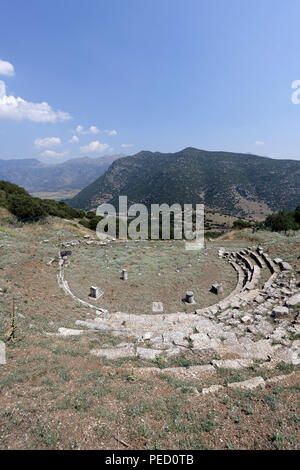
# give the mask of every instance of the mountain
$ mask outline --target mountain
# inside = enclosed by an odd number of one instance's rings
[[[206,208],[229,214],[257,218],[263,218],[268,214],[281,209],[293,210],[300,201],[300,161],[274,159],[248,154],[243,154],[224,152],[214,152],[189,148],[175,153],[163,153],[146,151],[114,161],[107,171],[68,202],[74,207],[85,209],[94,209],[103,202],[109,202],[118,207],[118,195],[127,195],[129,204],[140,202],[148,206],[153,203],[163,203],[172,204],[176,202],[181,204],[188,203],[205,203]]]
[[[95,158],[86,157],[71,159],[59,164],[46,164],[36,159],[24,159],[0,160],[0,180],[5,180],[20,185],[30,192],[53,192],[62,190],[80,190],[89,184],[105,172],[113,161],[123,156],[121,153],[120,155],[112,155]]]

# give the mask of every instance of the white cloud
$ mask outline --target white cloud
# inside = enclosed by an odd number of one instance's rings
[[[90,126],[86,131],[83,126],[79,125],[76,128],[75,132],[78,134],[83,134],[81,135],[88,134],[98,134],[100,132],[98,128],[94,125]]]
[[[259,146],[263,146],[265,144],[264,141],[255,141],[255,145]]]
[[[121,144],[121,147],[124,148],[129,148],[134,146],[134,144]]]
[[[59,145],[61,145],[61,139],[57,137],[50,137],[46,138],[39,138],[35,139],[34,144],[37,147],[51,147]]]
[[[75,135],[73,136],[72,137],[69,141],[71,143],[78,143],[79,141],[79,140],[78,136]]]
[[[14,76],[14,67],[11,63],[0,59],[0,75],[10,76]]]
[[[89,131],[91,134],[97,134],[99,133],[99,129],[95,126],[90,126]]]
[[[109,136],[113,136],[117,135],[117,131],[114,129],[112,130],[105,130],[104,133],[105,133]]]
[[[97,153],[101,153],[105,151],[110,151],[112,150],[109,145],[105,143],[101,143],[98,141],[93,141],[88,144],[88,145],[80,147],[80,150],[84,153],[92,152]]]
[[[6,86],[4,82],[0,80],[0,118],[20,121],[21,120],[27,119],[34,122],[55,122],[68,120],[72,118],[68,113],[60,111],[55,111],[47,102],[37,103],[28,102],[19,97],[10,96],[6,95]]]
[[[84,130],[83,126],[79,125],[76,127],[76,128],[75,132],[79,134],[82,134]]]
[[[100,131],[100,130],[97,126],[93,125],[86,129],[81,125],[78,125],[75,130],[74,132],[77,134],[85,135],[90,134],[97,134],[101,132],[104,133],[109,136],[115,136],[117,135],[117,131],[115,129],[109,130],[111,129],[107,129],[103,131]]]

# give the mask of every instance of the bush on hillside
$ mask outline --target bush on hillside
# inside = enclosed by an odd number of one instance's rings
[[[49,216],[49,215],[68,219],[81,218],[85,216],[85,211],[74,209],[63,201],[45,200],[33,197],[24,189],[14,184],[4,181],[0,181],[0,205],[6,208],[20,220],[35,219],[42,217]]]
[[[275,214],[272,214],[267,217],[265,221],[265,226],[271,230],[278,232],[282,231],[286,232],[290,230],[296,230],[300,229],[300,206],[299,204],[294,212],[289,212],[281,211]]]
[[[233,228],[236,229],[240,229],[252,227],[252,223],[246,220],[242,219],[238,219],[233,222]]]

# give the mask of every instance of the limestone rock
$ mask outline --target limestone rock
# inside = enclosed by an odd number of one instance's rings
[[[283,262],[279,263],[279,265],[282,271],[292,271],[293,269],[291,265],[289,263],[282,261]]]
[[[284,347],[280,345],[278,345],[278,347],[275,351],[275,360],[280,361],[282,361],[291,364],[296,365],[300,364],[300,340],[297,340],[293,342],[291,347]]]
[[[112,329],[111,327],[103,324],[100,324],[94,321],[88,321],[78,320],[74,323],[78,326],[84,326],[91,329],[103,330],[107,331]]]
[[[266,360],[272,355],[273,351],[271,341],[267,340],[262,340],[254,342],[249,338],[240,338],[239,342],[235,344],[227,345],[223,344],[214,349],[221,359],[226,359],[230,357],[234,356],[238,358],[249,359],[259,359]],[[242,339],[247,340],[242,343]]]
[[[264,298],[262,295],[259,295],[255,297],[255,301],[258,303],[260,303],[264,302],[265,299]]]
[[[285,304],[290,307],[294,307],[295,306],[300,305],[300,293],[298,293],[294,295],[287,300],[286,300]]]
[[[147,332],[143,334],[142,337],[143,341],[147,341],[151,339],[152,335],[151,332]]]
[[[260,387],[264,386],[265,382],[263,378],[259,376],[240,382],[236,382],[228,384],[228,387],[233,389],[252,390],[258,387]]]
[[[163,312],[163,303],[161,302],[153,302],[152,305],[152,311],[155,312]]]
[[[289,309],[287,307],[281,306],[277,306],[273,308],[271,315],[272,317],[276,318],[280,317],[279,318],[285,315],[288,315],[289,313]]]
[[[219,342],[216,338],[212,339],[205,333],[199,333],[191,335],[190,334],[190,338],[192,342],[193,346],[193,350],[213,349],[218,346]]]
[[[93,349],[89,352],[93,355],[99,357],[104,357],[108,359],[117,359],[127,357],[133,357],[135,356],[135,352],[134,347],[131,343],[126,345],[121,346],[123,347],[111,348]]]
[[[139,356],[144,359],[154,360],[156,357],[157,356],[163,352],[164,351],[153,349],[147,348],[137,347],[136,351],[136,355]]]
[[[277,327],[270,336],[271,339],[276,341],[280,341],[282,339],[286,336],[287,336],[287,333],[285,329],[281,327]]]
[[[214,393],[216,393],[220,391],[225,390],[225,387],[221,385],[213,385],[207,388],[203,388],[202,390],[202,394],[204,395]]]
[[[183,352],[187,348],[177,346],[163,351],[166,355],[167,357],[171,357],[179,354]]]
[[[298,312],[295,316],[293,323],[297,325],[300,325],[300,312]]]
[[[186,379],[195,379],[199,380],[216,375],[216,369],[211,365],[203,365],[201,366],[179,367],[167,368],[163,369],[159,369],[159,372],[165,374],[169,374],[176,377]]]
[[[241,320],[242,323],[250,323],[252,321],[252,317],[250,315],[246,315],[242,317]]]
[[[213,360],[212,363],[216,368],[233,369],[237,370],[240,369],[244,368],[249,367],[253,364],[253,360],[251,359],[239,359],[231,360],[227,359],[229,360]]]
[[[190,329],[184,328],[182,328],[180,332],[178,329],[174,329],[166,331],[162,334],[163,342],[166,344],[182,346],[188,347],[189,344],[186,338],[187,338],[190,332]]]
[[[59,335],[64,337],[71,336],[77,336],[83,333],[84,330],[80,330],[74,329],[65,328],[61,327],[62,328],[58,328],[58,331]]]

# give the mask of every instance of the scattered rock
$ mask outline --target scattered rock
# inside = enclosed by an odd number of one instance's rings
[[[287,300],[286,300],[285,304],[290,307],[294,307],[295,306],[300,305],[300,293],[298,293],[294,295]]]
[[[58,331],[59,335],[64,337],[71,336],[78,336],[84,332],[84,330],[80,330],[74,329],[65,328],[61,327],[62,328],[58,328]]]
[[[246,315],[242,317],[241,320],[242,323],[248,323],[252,321],[252,317],[248,315]]]
[[[216,393],[220,391],[225,390],[225,387],[221,385],[213,385],[207,388],[203,388],[202,390],[202,394],[204,395],[214,393]]]
[[[161,302],[153,302],[152,305],[152,311],[156,313],[161,312],[163,312],[163,303]]]
[[[271,317],[275,318],[279,318],[281,317],[289,314],[289,309],[287,307],[283,306],[277,306],[273,308],[271,315]]]
[[[292,271],[293,269],[291,265],[288,263],[283,261],[279,263],[280,269],[283,271]]]
[[[147,332],[143,334],[142,337],[143,340],[146,341],[150,340],[152,336],[152,333],[151,332]]]
[[[300,312],[298,312],[295,316],[295,317],[293,321],[294,324],[299,325],[300,325]]]

